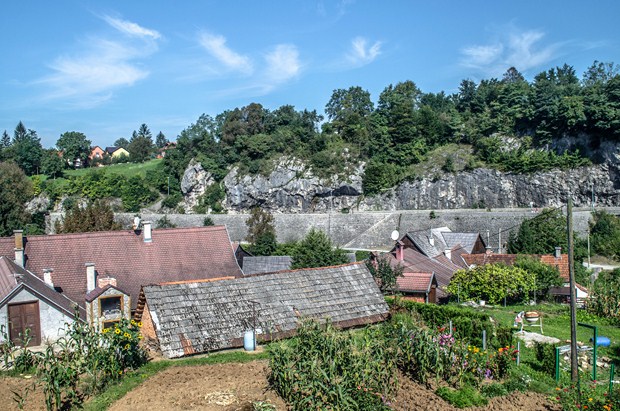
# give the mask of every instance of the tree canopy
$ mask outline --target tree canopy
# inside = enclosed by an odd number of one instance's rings
[[[83,164],[89,156],[91,143],[83,133],[75,131],[70,131],[63,133],[57,141],[56,146],[62,152],[63,158],[73,165],[75,160],[80,160]]]
[[[292,269],[305,268],[323,267],[343,264],[348,262],[346,254],[342,249],[333,246],[332,242],[325,232],[313,228],[295,247],[292,253]]]
[[[26,210],[26,202],[32,198],[33,192],[32,182],[27,178],[23,170],[13,162],[0,162],[0,236],[7,236],[12,235],[14,229],[24,229],[30,218],[29,214]]]

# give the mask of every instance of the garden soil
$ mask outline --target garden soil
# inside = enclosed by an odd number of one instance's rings
[[[267,361],[261,360],[242,364],[224,364],[178,367],[171,367],[154,376],[116,402],[110,409],[114,411],[135,410],[161,411],[166,410],[251,411],[253,401],[268,401],[275,405],[278,410],[287,410],[284,402],[272,391],[268,389],[267,378],[268,368]],[[401,377],[398,395],[392,405],[395,410],[447,411],[456,410],[432,392],[421,385]],[[491,399],[487,406],[467,409],[473,411],[491,410],[504,411],[538,411],[559,410],[556,404],[551,404],[545,395],[533,393],[514,393],[508,396]],[[0,379],[0,410],[18,410],[17,405],[9,399],[14,397],[12,391],[18,391],[28,386],[32,380],[5,377]],[[24,409],[29,410],[45,410],[42,393],[38,390],[28,395],[28,400]]]

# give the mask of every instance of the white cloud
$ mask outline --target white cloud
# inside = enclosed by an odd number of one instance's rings
[[[278,83],[284,82],[298,75],[302,66],[299,61],[299,53],[296,47],[292,45],[282,44],[276,46],[274,50],[265,55],[265,60],[267,64],[266,73],[271,82]]]
[[[226,39],[222,36],[209,34],[204,32],[199,35],[199,44],[212,56],[225,66],[230,69],[244,73],[249,74],[253,73],[253,66],[251,60],[247,57],[237,53],[228,47],[226,45]]]
[[[462,58],[460,63],[464,66],[476,69],[486,75],[499,76],[509,68],[514,67],[521,71],[527,70],[545,65],[554,59],[557,55],[560,44],[541,45],[545,35],[543,31],[533,30],[521,31],[515,28],[508,30],[507,34],[501,34],[501,39],[493,44],[468,46],[461,49]]]
[[[357,37],[352,40],[350,52],[347,55],[347,60],[355,66],[360,66],[368,64],[375,60],[381,53],[381,42],[377,41],[370,46],[365,38],[361,37]]]
[[[129,21],[118,19],[108,16],[104,16],[103,18],[107,23],[121,32],[133,36],[143,38],[150,38],[156,40],[161,37],[160,33],[154,30],[148,29],[141,26],[135,23]]]
[[[42,97],[43,100],[60,100],[65,104],[77,107],[86,108],[94,107],[112,98],[115,90],[122,87],[128,87],[145,78],[149,75],[149,71],[141,67],[137,62],[141,59],[146,58],[158,50],[156,39],[160,38],[159,33],[153,30],[146,29],[134,23],[105,16],[104,20],[124,34],[128,34],[135,39],[90,36],[85,39],[79,46],[77,51],[71,55],[60,56],[48,65],[52,73],[34,82],[35,85],[42,85],[48,89]]]

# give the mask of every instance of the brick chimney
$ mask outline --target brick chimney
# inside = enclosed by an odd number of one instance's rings
[[[485,253],[487,255],[491,255],[492,253],[492,248],[490,246],[486,246]]]
[[[106,286],[107,285],[111,285],[115,287],[117,286],[117,282],[116,278],[110,277],[108,276],[104,278],[98,278],[97,281],[97,286],[100,288],[102,288]]]
[[[397,241],[395,247],[395,256],[397,261],[403,261],[404,259],[404,252],[403,242],[399,241]]]
[[[86,269],[87,289],[87,293],[95,289],[96,287],[96,277],[95,264],[93,263],[85,263]]]
[[[25,259],[24,252],[23,230],[14,230],[15,244],[15,257],[14,262],[20,267],[24,268]]]
[[[149,221],[144,221],[143,224],[144,243],[148,243],[152,242],[152,223]]]
[[[53,269],[44,269],[43,272],[44,280],[45,284],[49,286],[50,288],[54,288],[53,280],[52,277]]]

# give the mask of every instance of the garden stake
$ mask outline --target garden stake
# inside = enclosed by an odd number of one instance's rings
[[[482,333],[483,350],[485,351],[487,350],[486,337],[486,330],[483,330]]]
[[[452,321],[453,320],[449,320],[449,330],[450,330],[449,334],[451,335],[453,334]]]
[[[613,382],[615,367],[613,363],[612,363],[610,367],[610,374],[609,389],[608,398],[611,399],[613,388]]]
[[[558,347],[556,347],[555,350],[555,379],[557,383],[559,381],[560,373],[560,367],[559,363],[560,359],[560,351]]]
[[[517,344],[517,352],[516,365],[519,366],[520,364],[520,341],[518,341]]]

